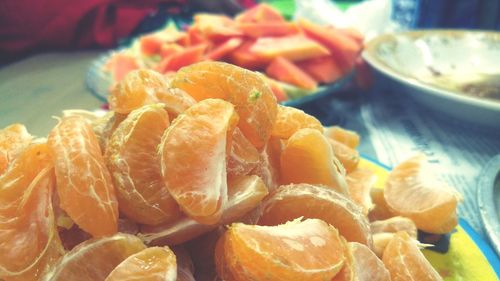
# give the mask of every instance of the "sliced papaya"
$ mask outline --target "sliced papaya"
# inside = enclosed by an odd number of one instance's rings
[[[243,43],[243,39],[239,37],[234,37],[227,40],[221,44],[217,46],[212,50],[205,55],[205,58],[209,60],[219,60],[224,58],[230,53],[236,49]]]
[[[241,13],[235,17],[235,22],[246,23],[252,23],[273,22],[285,22],[285,20],[279,11],[275,9],[269,5],[264,3],[258,5]]]
[[[332,56],[326,56],[322,57],[314,58],[302,61],[297,64],[299,67],[317,81],[321,83],[331,83],[339,79],[343,74],[341,69],[338,64]]]
[[[309,38],[313,39],[327,47],[338,63],[344,74],[352,71],[356,57],[358,56],[361,50],[361,46],[354,40],[350,37],[334,29],[316,24],[303,19],[298,21],[300,27]]]
[[[266,69],[266,74],[271,77],[284,82],[292,84],[304,89],[315,89],[317,86],[317,82],[313,78],[303,71],[291,61],[283,57],[277,57],[272,61]]]
[[[139,68],[139,65],[137,61],[137,58],[129,54],[124,53],[120,52],[121,53],[115,53],[106,64],[105,67],[111,74],[114,80],[118,82],[122,80],[125,76],[127,74],[131,71]]]
[[[264,69],[266,65],[270,62],[270,59],[261,56],[256,54],[249,49],[255,44],[255,40],[250,40],[244,42],[235,50],[229,55],[229,61],[234,64],[239,66],[245,68],[252,70],[259,70]]]
[[[150,55],[154,55],[160,53],[161,48],[163,44],[163,40],[158,36],[155,34],[149,34],[141,37],[140,36],[139,42],[141,53],[148,56]]]
[[[242,32],[238,30],[235,23],[232,19],[228,17],[223,15],[219,15],[199,13],[194,16],[194,26],[196,26],[203,36],[214,40],[223,39],[229,37],[242,35]]]
[[[164,73],[171,71],[176,71],[185,66],[201,61],[206,48],[207,48],[207,44],[198,44],[198,45],[187,47],[182,50],[175,53],[170,56],[163,59],[159,66],[158,71]]]
[[[255,38],[263,37],[268,36],[282,36],[295,34],[299,32],[299,28],[295,23],[291,22],[264,22],[260,23],[238,23],[238,28],[242,31],[244,35]]]
[[[293,61],[298,61],[316,57],[325,56],[330,54],[329,50],[319,43],[301,34],[295,35],[280,37],[264,37],[260,38],[250,47],[250,51],[255,53],[258,55],[269,58],[283,57]]]

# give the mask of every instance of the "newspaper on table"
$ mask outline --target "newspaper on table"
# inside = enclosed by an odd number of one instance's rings
[[[463,218],[479,233],[484,236],[483,228],[476,199],[478,179],[479,174],[489,159],[500,153],[500,129],[483,128],[445,116],[440,115],[421,106],[408,96],[401,93],[378,92],[367,95],[368,101],[363,102],[360,109],[361,122],[364,126],[367,134],[365,138],[369,140],[377,159],[382,163],[393,166],[418,153],[426,154],[429,163],[438,176],[461,193],[464,199],[458,208],[459,216]]]

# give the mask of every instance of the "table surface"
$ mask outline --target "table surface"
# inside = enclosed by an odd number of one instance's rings
[[[61,116],[63,109],[80,109],[93,110],[99,108],[103,102],[89,93],[84,84],[84,78],[91,62],[97,58],[102,52],[90,51],[91,52],[52,53],[36,55],[15,63],[0,68],[0,129],[13,123],[23,123],[31,133],[37,136],[46,136],[50,130],[57,122],[52,116]]]

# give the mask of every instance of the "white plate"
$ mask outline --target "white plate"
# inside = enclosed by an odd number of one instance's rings
[[[368,42],[363,53],[363,58],[393,86],[403,94],[407,93],[420,103],[437,111],[451,115],[460,119],[495,127],[500,127],[500,32],[492,32],[457,30],[421,30],[382,35]],[[474,96],[467,93],[472,88],[484,90],[488,87],[490,93],[489,98]]]

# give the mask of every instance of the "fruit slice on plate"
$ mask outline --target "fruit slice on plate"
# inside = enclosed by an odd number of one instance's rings
[[[270,77],[289,84],[308,90],[313,90],[317,88],[317,81],[316,81],[299,67],[289,60],[285,58],[280,56],[273,59],[266,69],[266,74]]]
[[[356,132],[349,130],[343,128],[338,126],[332,126],[330,127],[326,127],[324,132],[326,136],[339,142],[353,149],[357,148],[360,142],[360,137]]]
[[[40,280],[40,275],[52,267],[59,257],[65,253],[58,235],[52,203],[52,199],[55,182],[54,172],[46,143],[30,144],[11,165],[10,169],[0,177],[0,241],[0,279],[11,280]]]
[[[189,216],[201,223],[208,224],[214,224],[218,222],[227,201],[227,184],[226,159],[233,129],[238,121],[238,117],[232,104],[221,99],[206,99],[195,104],[178,117],[164,133],[159,149],[162,176],[165,186],[184,212]]]
[[[220,225],[229,224],[242,217],[257,206],[268,193],[267,187],[259,177],[255,176],[243,176],[232,179],[228,182],[229,186],[228,191],[228,202],[220,220],[218,224],[208,225],[202,224],[188,217],[181,218],[172,223],[152,227],[148,226],[142,226],[141,232],[138,236],[149,245],[175,245],[183,243],[210,231],[216,228]]]
[[[419,249],[417,245],[417,241],[412,239],[406,232],[402,231],[397,233],[388,244],[384,251],[382,259],[387,269],[389,270],[392,280],[396,281],[411,280],[423,280],[421,281],[443,280],[443,279],[432,266]]]
[[[357,168],[346,176],[347,185],[349,190],[350,198],[363,209],[363,214],[367,215],[374,205],[373,205],[371,197],[370,192],[377,180],[377,175],[373,171],[369,169]]]
[[[315,80],[320,83],[324,83],[326,84],[334,82],[343,76],[343,74],[338,64],[332,56],[326,56],[322,57],[314,58],[298,62],[297,66],[309,75]]]
[[[424,156],[416,156],[396,166],[391,172],[388,177],[384,191],[384,198],[390,208],[397,214],[409,218],[415,222],[417,228],[427,232],[440,234],[450,232],[457,224],[457,217],[456,210],[458,202],[460,198],[455,190],[443,183],[439,182],[432,178],[432,173],[424,167],[426,161]]]
[[[335,31],[335,29],[313,23],[303,19],[298,21],[300,27],[308,37],[320,43],[324,46],[328,48],[329,51],[339,65],[343,74],[345,74],[353,70],[355,60],[361,50],[362,46],[350,37]]]
[[[57,182],[57,189],[61,207],[79,227],[96,237],[114,234],[117,230],[118,206],[110,174],[105,164],[98,141],[92,129],[86,120],[81,117],[64,117],[51,131],[48,138],[48,145],[54,162]]]
[[[145,249],[130,256],[120,263],[108,276],[104,281],[140,280],[157,281],[177,281],[177,267],[175,254],[167,247],[152,247]]]
[[[235,128],[233,132],[231,146],[229,156],[227,162],[227,170],[229,178],[239,176],[247,175],[252,170],[259,164],[260,156],[259,152],[250,142],[243,134],[239,128]]]
[[[257,224],[268,225],[275,225],[301,217],[321,219],[338,229],[341,235],[348,241],[353,241],[365,244],[371,247],[372,241],[369,223],[359,207],[347,197],[325,186],[318,186],[307,184],[293,184],[280,187],[264,200],[262,206],[262,214]]]
[[[277,118],[272,130],[271,135],[283,139],[287,139],[291,137],[295,132],[301,129],[307,128],[311,128],[323,132],[323,127],[320,121],[313,116],[308,114],[301,110],[296,108],[286,106],[278,105],[278,111]]]
[[[347,146],[333,139],[328,139],[329,142],[332,147],[333,152],[335,156],[339,161],[345,169],[348,174],[356,169],[359,163],[360,159],[359,153],[358,151]]]
[[[0,175],[5,172],[9,165],[17,156],[23,149],[31,143],[33,137],[30,135],[24,125],[20,124],[13,124],[0,130]]]
[[[236,111],[240,117],[238,126],[250,142],[257,148],[263,148],[269,138],[271,130],[276,118],[277,110],[277,104],[276,99],[270,89],[259,74],[230,64],[219,62],[202,62],[183,68],[175,75],[171,81],[171,86],[179,88],[185,91],[198,101],[210,98],[219,98],[228,101],[234,105]]]
[[[329,50],[319,43],[301,34],[293,35],[279,37],[263,37],[258,39],[250,49],[250,51],[260,56],[267,58],[272,58],[283,57],[293,61],[298,61],[327,55],[331,54]]]
[[[280,167],[281,172],[280,175],[283,184],[296,183],[304,183],[325,185],[334,189],[343,194],[348,194],[347,185],[343,173],[343,169],[334,155],[330,144],[327,138],[318,130],[309,128],[297,130],[288,140],[281,154]]]
[[[112,270],[128,257],[145,249],[146,247],[139,238],[133,235],[119,233],[112,236],[101,238],[96,238],[83,242],[62,257],[58,262],[52,271],[45,275],[42,280],[47,281],[65,281],[69,280],[76,281],[103,280],[109,275]]]
[[[248,280],[330,280],[340,271],[344,262],[343,241],[336,229],[321,220],[313,219],[303,221],[297,220],[278,226],[269,226],[247,225],[240,223],[232,224],[216,244],[216,267],[219,275],[222,279],[239,281]]]
[[[109,141],[106,152],[106,161],[115,185],[120,211],[128,217],[139,223],[153,225],[175,220],[182,215],[178,205],[166,188],[161,176],[159,157],[156,150],[161,141],[161,137],[169,124],[169,118],[161,103],[145,106],[131,112],[113,133]]]
[[[348,281],[352,280],[359,281],[391,281],[390,275],[384,264],[366,245],[355,242],[348,242],[348,252],[349,258],[346,259],[346,263],[342,271],[331,281]]]

